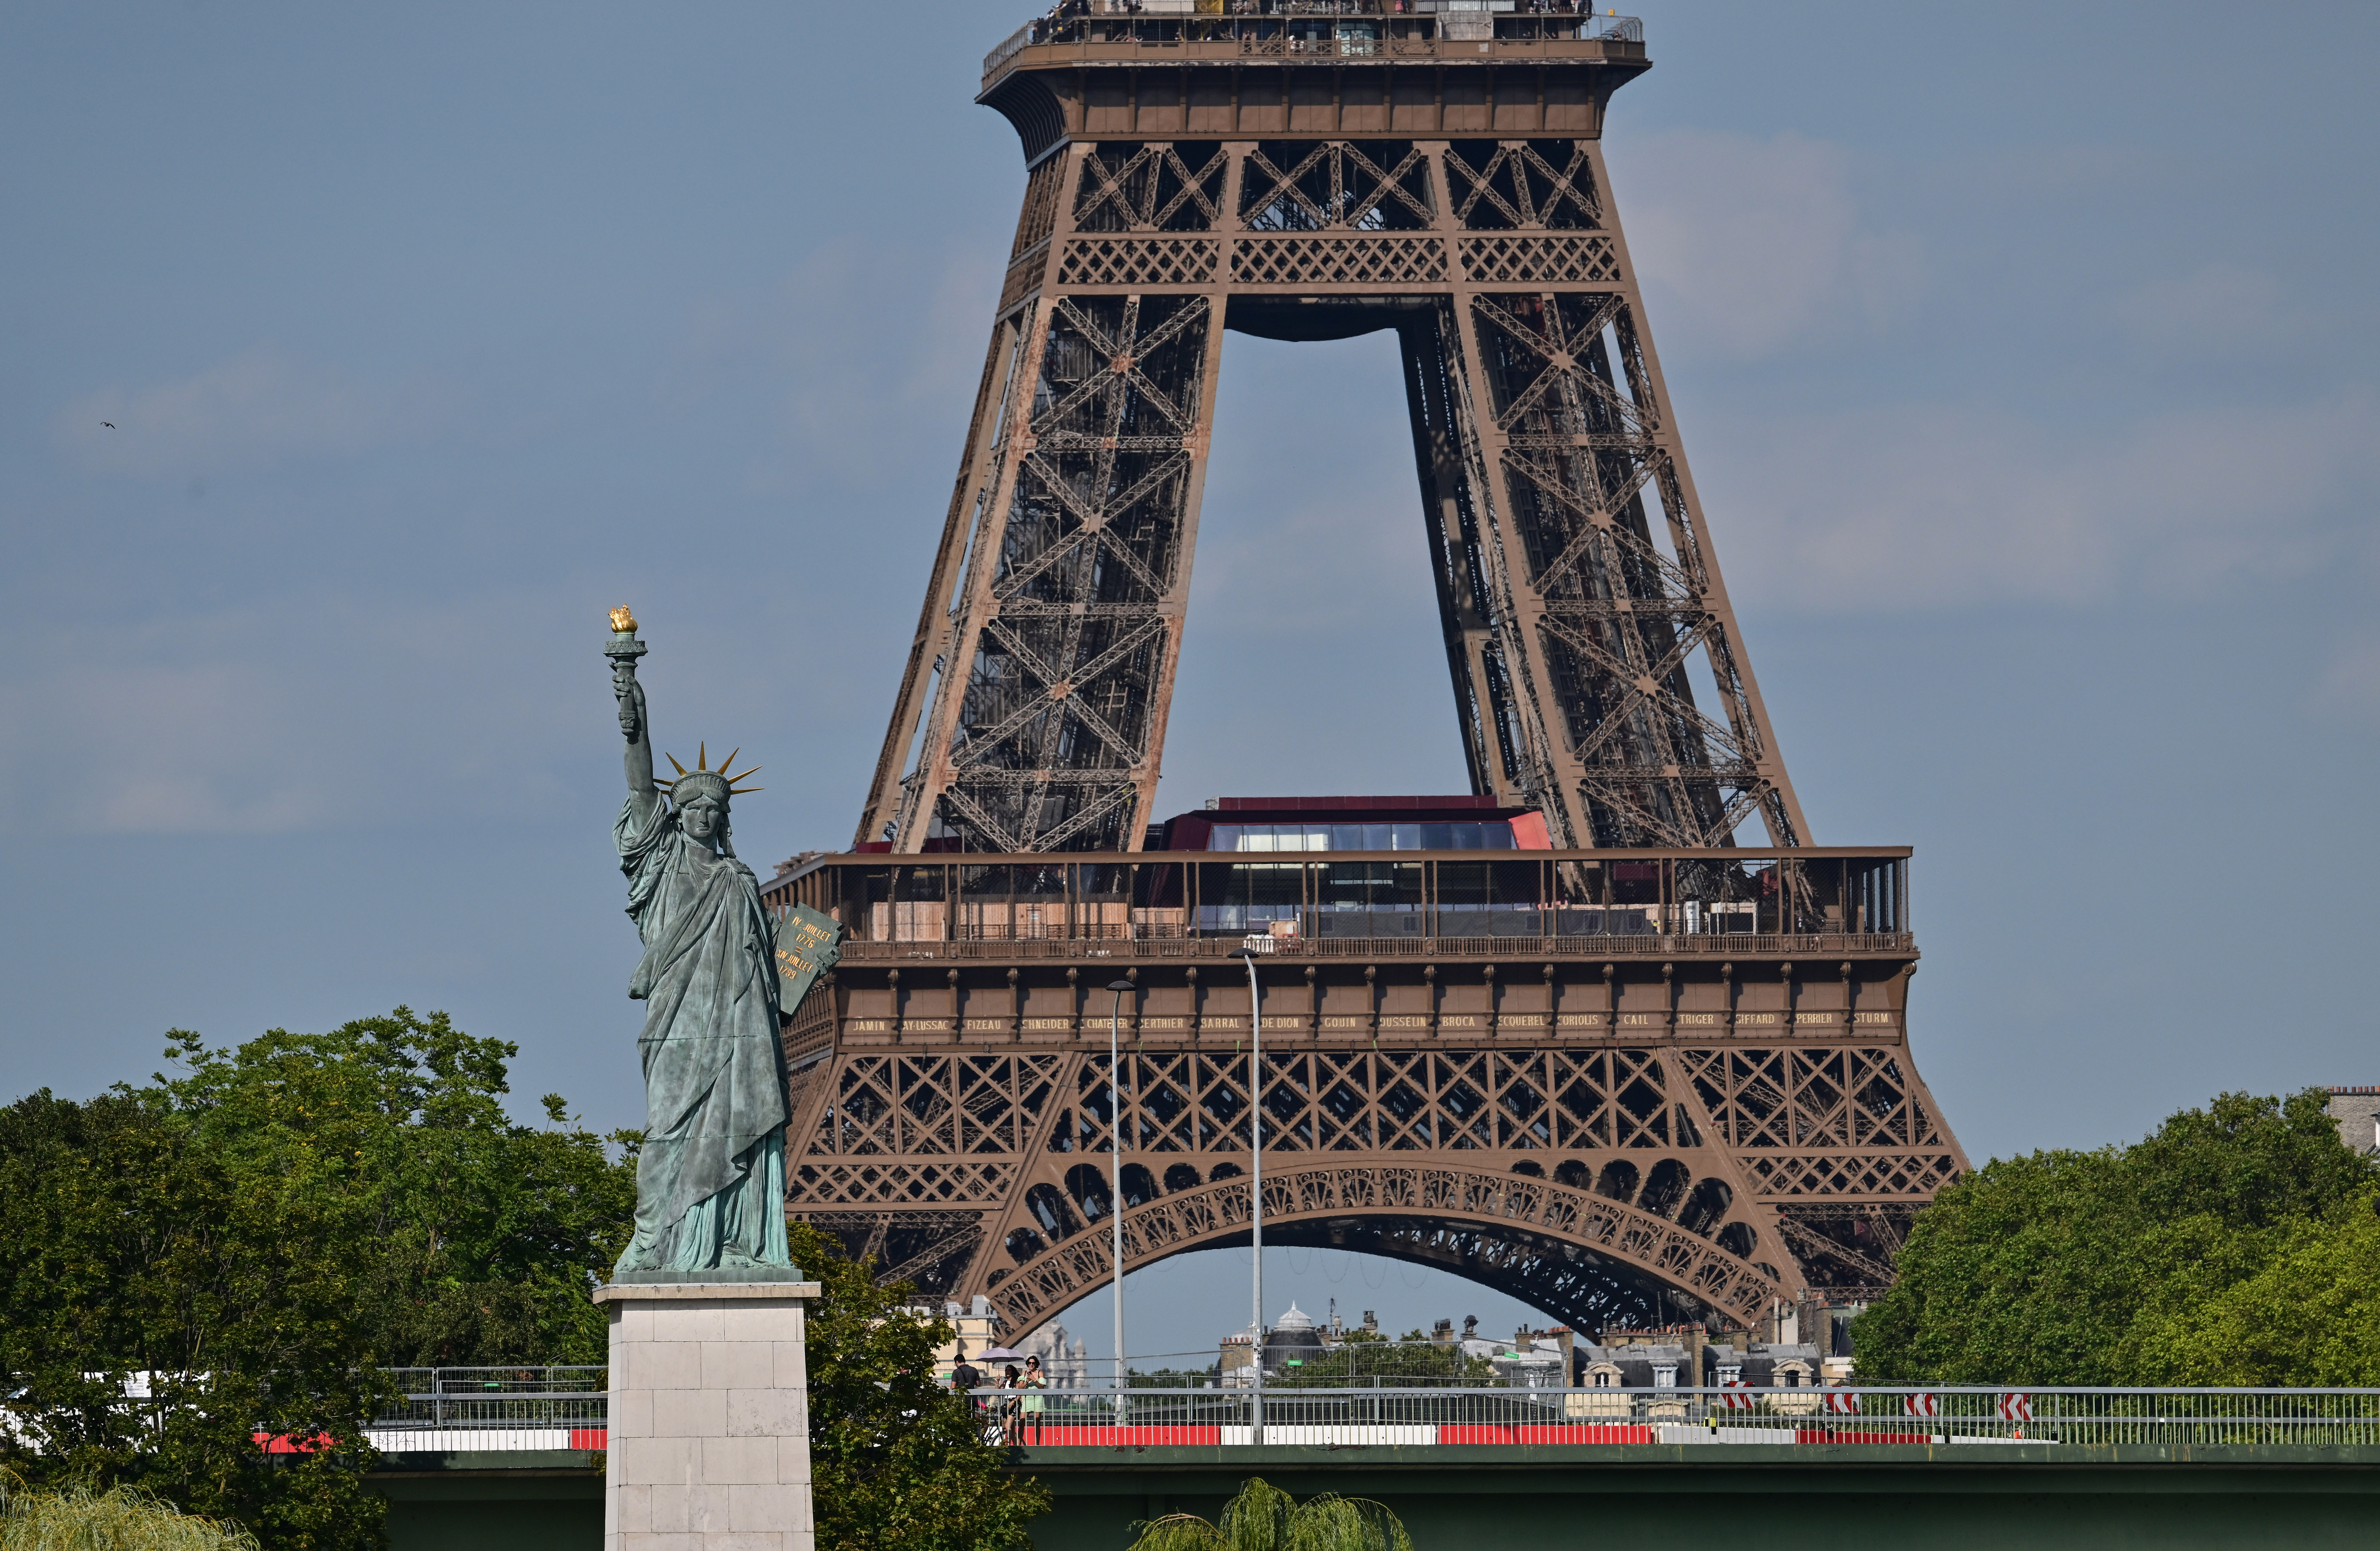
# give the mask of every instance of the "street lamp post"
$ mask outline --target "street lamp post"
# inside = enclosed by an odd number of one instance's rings
[[[1120,1012],[1122,994],[1135,989],[1133,980],[1118,979],[1108,987],[1115,995],[1111,1007],[1111,1252],[1113,1269],[1113,1338],[1114,1341],[1117,1426],[1125,1426],[1127,1375],[1124,1340],[1123,1218],[1123,1199],[1121,1179],[1121,1139],[1124,1121],[1120,1100]]]
[[[1252,939],[1234,953],[1245,961],[1251,993],[1250,1085],[1252,1157],[1251,1217],[1254,1256],[1252,1292],[1254,1350],[1253,1353],[1252,1443],[1263,1444],[1263,1346],[1261,1150],[1262,1084],[1260,1057],[1260,1001],[1256,965],[1258,950]]]

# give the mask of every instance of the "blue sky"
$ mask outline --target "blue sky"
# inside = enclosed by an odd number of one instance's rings
[[[939,528],[1023,180],[1013,135],[971,100],[981,55],[1024,15],[1002,5],[304,7],[200,4],[11,7],[0,61],[0,840],[11,863],[0,925],[0,1098],[144,1076],[175,1024],[225,1041],[414,1004],[519,1043],[518,1094],[558,1089],[599,1126],[638,1120],[632,938],[606,833],[620,780],[601,639],[604,607],[637,607],[661,743],[740,746],[769,768],[736,826],[748,860],[848,842]],[[2364,989],[2376,833],[2364,782],[2380,745],[2374,503],[2380,487],[2371,6],[1659,6],[1645,16],[1654,71],[1615,99],[1607,151],[1686,442],[1786,757],[1819,841],[1916,845],[1913,1042],[1924,1071],[1973,1156],[2126,1139],[2219,1090],[2380,1081]],[[1390,344],[1284,345],[1230,338],[1162,807],[1219,794],[1461,788]],[[1397,1328],[1465,1312],[1509,1331],[1516,1307],[1430,1273],[1318,1255],[1267,1271],[1285,1299],[1376,1308]],[[1207,1287],[1246,1268],[1222,1254],[1148,1274],[1153,1327],[1207,1339]],[[1077,1317],[1103,1343],[1104,1296]]]

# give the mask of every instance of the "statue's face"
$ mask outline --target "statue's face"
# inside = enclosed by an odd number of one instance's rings
[[[707,843],[712,842],[723,829],[725,822],[725,808],[722,803],[706,794],[695,797],[680,808],[680,822],[684,832],[695,840]]]

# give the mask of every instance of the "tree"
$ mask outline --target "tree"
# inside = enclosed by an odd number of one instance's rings
[[[40,1093],[0,1113],[0,1363],[8,1392],[7,1460],[36,1484],[138,1485],[203,1516],[236,1520],[277,1551],[358,1551],[376,1544],[384,1507],[362,1488],[373,1455],[358,1436],[381,1399],[382,1380],[358,1362],[365,1345],[331,1210],[301,1191],[258,1195],[194,1136],[159,1093],[120,1091],[79,1107]],[[304,1441],[302,1453],[269,1455],[254,1441],[257,1433]]]
[[[1881,1381],[2122,1385],[2180,1383],[2208,1362],[2188,1353],[2188,1333],[2205,1334],[2218,1306],[2243,1317],[2277,1254],[2343,1254],[2351,1265],[2359,1242],[2349,1233],[2335,1251],[2317,1250],[2325,1223],[2352,1223],[2380,1180],[2372,1163],[2341,1145],[2319,1089],[2283,1099],[2227,1093],[2204,1109],[2182,1110],[2138,1145],[2093,1152],[2054,1151],[1993,1161],[1940,1194],[1918,1218],[1899,1258],[1897,1285],[1853,1323],[1863,1377]],[[2313,1383],[2315,1368],[2295,1359],[2264,1371],[2295,1375],[2277,1382]]]
[[[2245,1277],[2147,1320],[2142,1336],[2143,1364],[2174,1385],[2205,1386],[2380,1387],[2380,1349],[2372,1339],[2380,1327],[2380,1194],[2367,1192],[2342,1203],[2320,1220],[2299,1220],[2274,1242],[2270,1259]]]
[[[343,1250],[356,1256],[355,1292],[377,1362],[395,1366],[605,1362],[607,1339],[603,1313],[589,1300],[634,1229],[636,1136],[615,1133],[630,1160],[612,1162],[601,1139],[570,1123],[560,1095],[541,1100],[551,1130],[512,1123],[501,1103],[515,1044],[464,1035],[442,1012],[421,1018],[402,1006],[386,1017],[358,1020],[320,1036],[273,1031],[234,1050],[211,1050],[182,1030],[166,1054],[187,1072],[157,1081],[200,1142],[252,1189],[297,1188],[336,1206]]]
[[[548,1129],[514,1125],[500,1106],[513,1047],[401,1009],[316,1036],[273,1031],[234,1050],[212,1050],[178,1030],[166,1055],[181,1071],[77,1105],[42,1091],[0,1113],[0,1338],[9,1412],[37,1450],[3,1436],[0,1445],[33,1481],[139,1485],[198,1513],[237,1520],[275,1551],[341,1551],[376,1544],[382,1508],[361,1480],[376,1458],[359,1436],[392,1391],[382,1367],[446,1362],[602,1362],[606,1327],[587,1294],[630,1230],[634,1171],[607,1158],[601,1139],[565,1125],[562,1099],[547,1097]],[[259,1432],[295,1449],[270,1455],[256,1445]]]
[[[951,1326],[904,1306],[915,1289],[907,1282],[878,1287],[872,1259],[852,1260],[836,1242],[798,1220],[788,1226],[793,1259],[822,1290],[809,1309],[806,1345],[814,1509],[820,1551],[1029,1551],[1025,1525],[1050,1506],[1047,1489],[1008,1474],[1005,1450],[987,1443],[971,1402],[935,1382],[934,1353],[952,1335]]]
[[[82,1483],[57,1493],[35,1491],[13,1472],[0,1469],[0,1551],[62,1551],[68,1547],[103,1548],[107,1551],[260,1551],[255,1538],[237,1523],[185,1514],[169,1503],[136,1487],[118,1486],[101,1492]]]
[[[1173,1514],[1135,1526],[1140,1532],[1130,1551],[1411,1551],[1412,1542],[1397,1517],[1378,1502],[1322,1493],[1298,1505],[1288,1493],[1257,1478],[1248,1478],[1214,1523],[1189,1514]]]
[[[1403,1340],[1392,1341],[1361,1331],[1351,1333],[1341,1344],[1299,1361],[1294,1368],[1285,1368],[1277,1379],[1267,1379],[1268,1386],[1335,1387],[1378,1378],[1385,1383],[1462,1380],[1476,1383],[1495,1383],[1496,1370],[1488,1360],[1467,1356],[1461,1346],[1435,1344],[1416,1333]]]

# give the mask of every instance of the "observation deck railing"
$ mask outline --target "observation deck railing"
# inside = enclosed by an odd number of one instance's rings
[[[1907,848],[1738,849],[1722,851],[1332,850],[1153,851],[1132,854],[866,854],[820,856],[764,883],[763,902],[778,912],[804,903],[844,926],[846,961],[942,957],[956,959],[1204,958],[1232,953],[1255,934],[1284,956],[1312,958],[1537,954],[1632,958],[1684,953],[1762,957],[1912,952]]]
[[[989,83],[1026,47],[1051,44],[1085,44],[1262,56],[1428,58],[1461,54],[1475,58],[1482,45],[1583,42],[1643,45],[1645,35],[1641,18],[1600,13],[1576,0],[1231,0],[1211,12],[1191,0],[1071,0],[1046,16],[1024,24],[985,56],[982,78]]]
[[[1460,956],[1500,958],[1551,956],[1607,959],[1671,958],[1690,954],[1722,954],[1745,957],[1904,954],[1915,951],[1912,933],[1791,934],[1494,935],[1448,931],[1434,937],[1352,937],[1293,935],[1269,939],[1269,951],[1285,959],[1402,960]],[[1031,936],[986,933],[967,938],[847,941],[841,954],[845,963],[872,963],[922,960],[1004,962],[1090,960],[1123,956],[1198,961],[1235,958],[1246,939],[1237,930],[1195,934],[1182,928],[1090,924],[1071,935]]]
[[[1388,1379],[1313,1383],[1269,1379],[1261,1390],[1198,1379],[1164,1388],[1162,1376],[1140,1377],[1120,1397],[1113,1389],[976,1390],[971,1398],[988,1438],[1032,1447],[1287,1446],[1955,1445],[2380,1448],[2380,1389],[2168,1388],[1860,1386],[1809,1387],[1568,1387]],[[602,1367],[408,1370],[407,1401],[370,1430],[382,1452],[606,1448],[606,1375]]]

